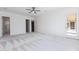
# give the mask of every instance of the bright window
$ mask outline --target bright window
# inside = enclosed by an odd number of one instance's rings
[[[71,33],[76,32],[77,28],[77,24],[76,26],[77,22],[77,18],[76,13],[70,13],[67,17],[67,31],[69,32],[73,32]]]

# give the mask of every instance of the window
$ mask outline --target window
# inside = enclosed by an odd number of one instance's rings
[[[75,29],[75,22],[70,22],[70,29]]]
[[[76,31],[76,27],[77,29],[76,25],[77,21],[76,23],[77,18],[75,17],[77,17],[75,13],[70,13],[67,17],[67,31],[70,32]]]

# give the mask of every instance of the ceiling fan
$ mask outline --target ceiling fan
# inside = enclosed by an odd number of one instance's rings
[[[36,10],[36,7],[31,7],[31,9],[25,9],[29,11],[28,13],[32,13],[37,14],[37,12],[40,12],[40,10]]]

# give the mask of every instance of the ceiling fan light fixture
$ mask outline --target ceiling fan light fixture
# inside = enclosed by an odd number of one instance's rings
[[[35,16],[37,13],[38,12],[41,10],[36,10],[36,7],[31,7],[31,9],[25,9],[31,12],[27,12],[29,13],[33,13]]]

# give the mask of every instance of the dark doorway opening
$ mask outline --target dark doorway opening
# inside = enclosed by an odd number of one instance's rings
[[[31,31],[34,32],[34,21],[31,21]]]
[[[26,32],[30,32],[30,20],[26,20]]]
[[[3,32],[3,36],[8,35],[10,35],[10,17],[2,16],[2,22],[3,22],[2,26],[3,28],[2,27]]]

